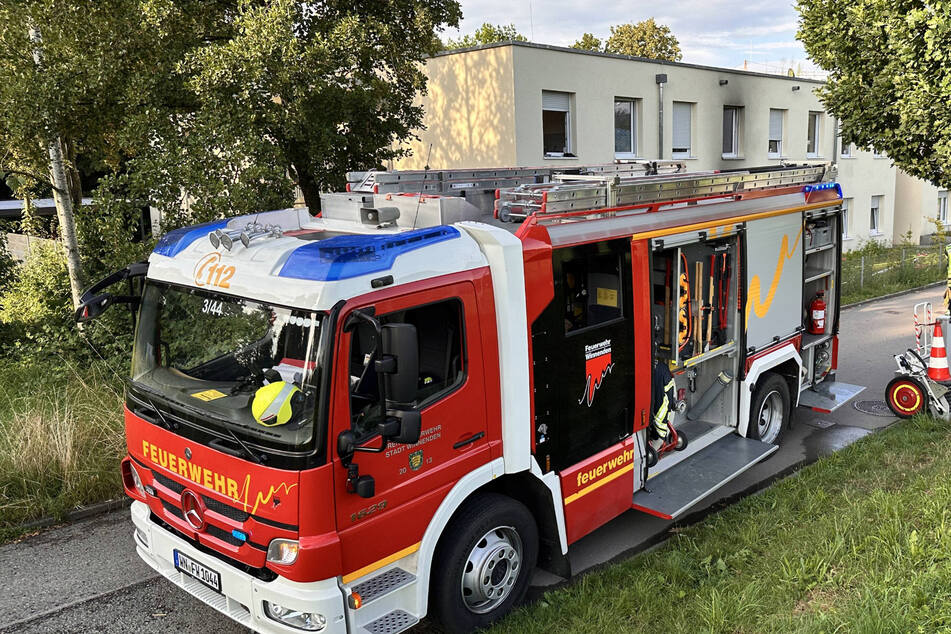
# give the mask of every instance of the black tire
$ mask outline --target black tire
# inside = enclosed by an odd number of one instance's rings
[[[647,446],[646,459],[647,467],[651,468],[656,465],[659,459],[658,453],[654,447],[649,444]]]
[[[524,598],[538,555],[538,530],[533,516],[523,504],[504,495],[486,493],[473,496],[450,522],[437,548],[430,581],[430,606],[434,617],[450,632],[468,632],[486,627],[502,618]],[[466,585],[484,574],[489,583],[475,581],[475,592]],[[496,590],[502,594],[493,598],[484,598],[486,591],[491,594]],[[477,575],[471,574],[477,570],[483,570]],[[520,549],[520,554],[511,555]]]
[[[751,438],[772,444],[779,445],[790,415],[790,397],[789,386],[783,377],[773,373],[768,373],[760,378],[753,395],[747,436]]]
[[[682,432],[678,431],[677,433],[678,441],[675,447],[675,451],[682,451],[687,448],[688,444],[688,439],[687,435]]]

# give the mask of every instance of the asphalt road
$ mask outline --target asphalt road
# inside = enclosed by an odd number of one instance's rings
[[[0,632],[198,632],[248,632],[239,626],[157,576],[135,554],[128,510],[120,510],[70,525],[51,529],[17,543],[0,546],[0,567],[4,572],[0,604]],[[895,371],[891,355],[913,345],[912,306],[926,299],[939,306],[943,289],[935,288],[842,311],[838,380],[868,386],[856,400],[884,400],[884,387]],[[779,452],[700,504],[687,522],[695,520],[799,467],[895,422],[892,416],[873,416],[860,412],[849,404],[832,414],[819,414],[802,409],[796,411],[794,427],[787,432]],[[631,510],[572,546],[570,558],[575,574],[629,556],[663,540],[672,523]],[[544,572],[534,578],[533,595],[565,581]]]

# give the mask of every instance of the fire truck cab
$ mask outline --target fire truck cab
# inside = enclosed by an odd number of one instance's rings
[[[76,318],[90,321],[113,303],[130,303],[138,317],[125,413],[128,453],[121,466],[139,556],[173,583],[235,620],[260,632],[399,632],[431,613],[453,632],[478,629],[502,617],[523,597],[536,566],[568,578],[570,544],[632,508],[671,520],[776,450],[796,405],[832,411],[863,388],[836,382],[841,195],[828,165],[696,173],[670,162],[546,169],[354,173],[347,192],[323,195],[320,218],[296,207],[178,229],[162,236],[149,260],[111,276],[85,293]],[[666,365],[673,378],[672,424],[682,438],[673,451],[650,440],[654,364]],[[822,332],[809,334],[809,305],[822,290],[827,308]],[[139,292],[119,296],[104,292],[108,285],[140,277]],[[261,407],[287,407],[280,416],[262,417]]]

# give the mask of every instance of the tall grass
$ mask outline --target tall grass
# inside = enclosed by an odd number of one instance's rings
[[[841,300],[843,305],[941,281],[946,278],[947,262],[943,245],[914,246],[906,245],[886,247],[873,243],[869,243],[861,249],[847,253],[843,258],[841,273]]]
[[[18,526],[33,519],[49,516],[60,517],[73,508],[119,495],[121,488],[117,462],[124,451],[121,382],[104,363],[88,368],[80,368],[60,357],[41,361],[7,362],[0,369],[0,538],[12,536]]]

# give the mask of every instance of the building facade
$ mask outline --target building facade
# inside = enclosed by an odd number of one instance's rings
[[[915,242],[934,226],[926,217],[936,215],[940,199],[937,188],[899,172],[884,155],[838,144],[836,121],[826,114],[815,92],[822,81],[627,57],[529,43],[513,42],[441,53],[427,61],[428,94],[420,99],[425,109],[425,129],[407,145],[412,154],[393,163],[394,169],[537,166],[608,163],[618,159],[681,159],[697,170],[741,168],[787,162],[836,161],[847,206],[846,248],[855,248],[868,240],[898,242],[909,238]]]

